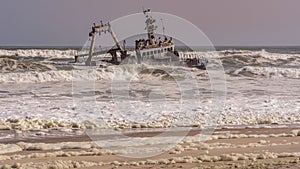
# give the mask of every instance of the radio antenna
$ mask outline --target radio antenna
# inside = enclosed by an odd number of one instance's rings
[[[165,28],[164,24],[163,19],[161,19],[163,30],[163,34],[165,37]]]
[[[143,0],[139,1],[141,2],[142,10],[145,11],[144,8],[143,3],[144,5],[144,1]]]

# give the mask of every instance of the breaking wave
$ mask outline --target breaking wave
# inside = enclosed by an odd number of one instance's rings
[[[298,54],[271,53],[264,50],[258,51],[236,50],[226,50],[220,52],[222,61],[225,68],[228,74],[238,76],[258,77],[281,78],[299,78],[300,74],[300,55]]]
[[[6,50],[1,48],[0,53],[0,83],[23,83],[46,82],[71,81],[75,78],[98,80],[125,79],[145,79],[150,80],[155,79],[172,80],[172,77],[187,71],[194,72],[202,77],[207,77],[206,72],[192,69],[190,68],[179,67],[175,69],[167,66],[132,65],[112,66],[108,66],[104,68],[96,68],[90,69],[83,66],[76,66],[76,64],[72,64],[74,57],[78,51],[74,50],[34,49]],[[258,51],[248,50],[222,50],[220,51],[194,52],[184,52],[192,55],[193,53],[203,57],[219,56],[223,64],[225,70],[228,75],[238,76],[284,78],[300,78],[300,54],[286,53],[273,53],[262,50]]]
[[[233,64],[241,64],[245,65],[249,64],[253,64],[262,65],[260,64],[275,65],[279,66],[282,65],[296,65],[300,63],[300,55],[298,54],[289,54],[271,53],[264,51],[266,50],[258,51],[251,51],[243,50],[239,51],[233,50],[224,50],[226,51],[221,51],[220,54],[222,60],[227,63],[227,62]]]
[[[93,80],[97,81],[102,80],[131,80],[145,79],[149,80],[153,79],[168,80],[175,80],[171,77],[176,76],[180,76],[181,73],[183,77],[186,71],[190,71],[191,69],[184,68],[176,69],[176,71],[172,70],[172,67],[163,66],[157,67],[146,65],[123,65],[121,66],[110,66],[106,68],[97,68],[93,69],[85,68],[69,70],[57,70],[41,71],[32,71],[22,72],[12,73],[14,72],[0,74],[0,83],[32,83],[51,82],[81,80]]]
[[[77,50],[64,50],[46,49],[21,49],[13,50],[1,49],[0,52],[0,56],[7,56],[32,57],[36,57],[55,58],[75,58],[73,57],[77,54]]]
[[[290,68],[271,67],[260,67],[246,66],[244,67],[239,69],[234,72],[235,75],[252,76],[258,76],[272,78],[282,78],[280,77],[289,78],[300,78],[300,69]]]
[[[52,66],[52,65],[35,62],[27,63],[22,63],[16,60],[8,58],[0,58],[0,69],[1,73],[13,72],[17,72],[34,71],[43,71],[56,70],[56,67]]]

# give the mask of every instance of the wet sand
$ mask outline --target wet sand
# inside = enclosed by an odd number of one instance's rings
[[[185,139],[173,148],[163,153],[156,156],[144,158],[130,158],[118,155],[110,152],[97,145],[87,146],[93,143],[87,135],[73,136],[55,138],[55,137],[50,138],[44,137],[32,139],[14,140],[2,140],[0,144],[5,147],[5,145],[17,145],[23,149],[0,154],[0,167],[5,168],[54,168],[58,169],[67,168],[95,169],[128,168],[186,168],[284,168],[299,168],[300,164],[300,127],[294,126],[295,127],[250,128],[217,129],[209,140],[203,143],[196,141],[202,131],[196,128],[189,132]],[[142,138],[153,137],[160,133],[159,131],[153,131],[149,132],[143,131],[130,132],[123,130],[129,138]],[[179,134],[175,132],[168,135],[170,136]],[[112,139],[108,136],[101,139]],[[59,146],[52,148],[50,147],[55,144]],[[36,145],[44,143],[42,147]],[[69,145],[69,146],[63,146],[59,149],[60,145]]]

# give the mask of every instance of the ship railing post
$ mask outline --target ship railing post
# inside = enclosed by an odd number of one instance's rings
[[[137,59],[137,63],[140,64],[141,64],[141,60],[142,58],[141,57],[140,50],[137,50],[136,53]]]

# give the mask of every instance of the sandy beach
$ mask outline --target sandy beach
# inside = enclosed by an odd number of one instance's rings
[[[201,143],[197,141],[201,130],[195,128],[190,131],[183,141],[170,150],[156,156],[147,158],[129,158],[115,154],[103,149],[98,145],[94,143],[87,135],[58,137],[42,137],[33,139],[13,140],[6,140],[1,142],[0,163],[3,169],[8,168],[39,168],[43,169],[54,168],[58,169],[69,168],[95,169],[118,168],[254,168],[298,168],[300,161],[300,126],[289,127],[279,126],[266,126],[263,128],[240,128],[216,129],[213,135],[208,141]],[[153,132],[145,132],[137,130],[134,132],[123,131],[123,133],[132,138],[139,138],[152,137],[160,133],[159,131]]]

